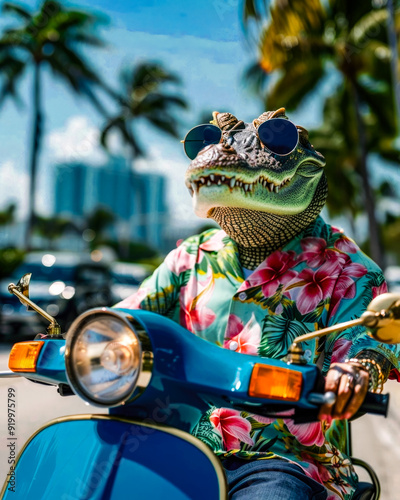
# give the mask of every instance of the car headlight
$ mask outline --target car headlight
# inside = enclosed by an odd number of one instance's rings
[[[151,378],[152,360],[152,351],[148,337],[142,326],[135,322],[133,318],[125,314],[105,308],[89,310],[79,316],[72,324],[67,334],[66,340],[65,361],[68,380],[74,391],[86,401],[96,406],[109,407],[120,405],[140,394],[147,386]]]

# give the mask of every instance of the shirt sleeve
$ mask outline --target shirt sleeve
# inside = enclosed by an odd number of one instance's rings
[[[337,281],[333,291],[328,322],[328,326],[352,320],[360,317],[367,308],[372,299],[388,290],[381,270],[371,261],[365,257],[355,268],[354,262],[346,268],[351,271],[344,271]],[[356,326],[335,334],[327,335],[325,346],[325,358],[322,372],[327,372],[331,363],[336,362],[343,362],[348,358],[353,358],[363,351],[374,351],[385,357],[391,363],[391,370],[389,378],[397,378],[400,382],[399,370],[400,344],[385,344],[374,340],[363,326]],[[365,271],[361,272],[363,266]],[[355,274],[359,276],[350,276]]]
[[[192,244],[192,238],[183,242],[180,246],[169,253],[162,264],[157,268],[151,276],[144,280],[137,292],[113,306],[114,308],[141,309],[151,311],[162,315],[169,316],[179,300],[179,293],[181,288],[187,284],[194,267],[197,255],[197,247]]]

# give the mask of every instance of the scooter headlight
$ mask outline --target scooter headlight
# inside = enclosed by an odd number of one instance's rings
[[[96,406],[109,407],[121,405],[133,396],[136,388],[138,396],[148,384],[151,377],[152,354],[147,334],[139,324],[134,324],[133,318],[116,311],[103,308],[89,311],[78,317],[71,326],[67,334],[65,355],[66,369],[69,382],[75,392],[88,402]]]

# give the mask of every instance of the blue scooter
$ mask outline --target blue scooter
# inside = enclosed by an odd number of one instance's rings
[[[321,336],[334,330],[339,331],[355,324],[365,324],[379,342],[400,343],[400,295],[385,294],[375,299],[360,319],[299,337],[295,341],[290,350],[286,362],[241,354],[223,349],[191,334],[171,320],[146,311],[103,308],[90,310],[77,317],[65,336],[55,320],[29,299],[29,275],[25,275],[16,285],[11,284],[8,289],[25,304],[40,313],[49,321],[48,334],[32,341],[15,343],[9,355],[9,372],[0,373],[2,377],[19,375],[33,381],[57,386],[61,396],[77,395],[92,405],[109,408],[109,414],[74,415],[55,419],[36,431],[26,443],[12,465],[2,490],[0,498],[8,500],[119,500],[123,498],[138,498],[183,500],[226,499],[228,495],[224,471],[219,460],[205,444],[190,434],[190,430],[210,405],[232,408],[271,417],[287,410],[295,411],[291,417],[296,423],[316,421],[319,406],[327,401],[333,401],[335,394],[323,392],[323,378],[318,368],[305,362],[300,342],[314,336]],[[378,478],[372,469],[362,461],[353,459],[353,463],[364,466],[370,474],[371,483],[361,483],[355,499],[379,499],[380,490]],[[388,395],[368,394],[360,411],[387,415]]]

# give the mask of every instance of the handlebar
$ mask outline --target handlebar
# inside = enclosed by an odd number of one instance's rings
[[[389,394],[379,394],[368,392],[357,414],[359,417],[361,414],[370,413],[380,415],[387,416],[389,401]],[[334,404],[336,399],[336,395],[332,392],[327,392],[323,394],[319,393],[311,393],[308,398],[308,402],[319,405],[326,404]]]
[[[379,394],[368,392],[356,416],[360,416],[360,414],[367,413],[371,413],[379,415],[387,416],[389,401],[389,394]]]

